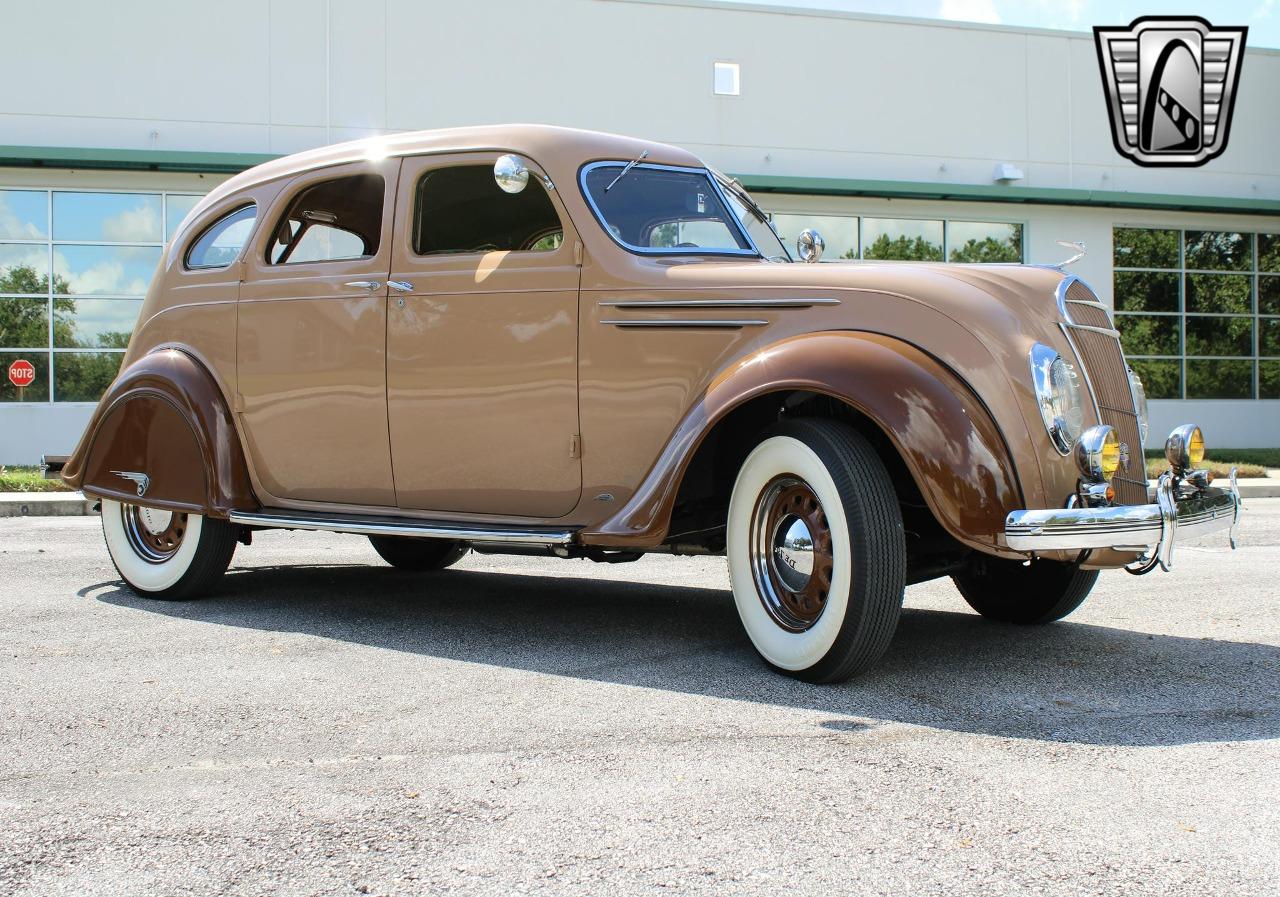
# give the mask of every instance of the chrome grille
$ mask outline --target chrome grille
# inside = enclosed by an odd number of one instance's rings
[[[1088,286],[1078,279],[1070,278],[1065,283],[1065,290],[1059,288],[1060,306],[1066,333],[1084,370],[1101,422],[1114,428],[1120,441],[1129,447],[1130,462],[1127,470],[1122,469],[1113,479],[1117,503],[1127,505],[1146,504],[1148,500],[1145,466],[1138,420],[1119,337],[1107,310]]]

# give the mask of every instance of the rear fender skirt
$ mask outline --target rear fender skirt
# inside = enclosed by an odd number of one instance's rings
[[[99,404],[76,449],[61,473],[65,482],[91,495],[173,510],[226,518],[231,510],[253,510],[260,506],[253,494],[234,419],[213,376],[193,356],[178,349],[168,348],[148,353],[121,372]]]
[[[627,503],[611,518],[579,535],[583,543],[622,548],[651,548],[663,542],[685,468],[708,433],[733,409],[764,394],[802,390],[828,395],[853,407],[879,426],[895,447],[937,520],[958,541],[988,553],[1011,554],[1002,544],[1005,516],[1024,505],[1014,465],[998,425],[966,383],[932,357],[904,341],[875,333],[834,331],[799,335],[774,343],[734,363],[717,377],[681,421],[653,468]]]

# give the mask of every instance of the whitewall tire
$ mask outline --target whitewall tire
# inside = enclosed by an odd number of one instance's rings
[[[800,418],[774,427],[748,456],[738,472],[728,511],[726,546],[734,598],[746,632],[762,658],[778,670],[809,681],[839,682],[873,665],[889,646],[900,614],[906,571],[905,540],[897,497],[886,469],[870,443],[850,426],[836,421]]]
[[[105,541],[114,565],[122,578],[134,591],[147,597],[176,600],[194,597],[208,590],[226,570],[235,549],[238,528],[228,522],[193,514],[183,514],[104,499],[101,503],[101,515]]]

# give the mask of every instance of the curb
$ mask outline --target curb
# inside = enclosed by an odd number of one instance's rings
[[[98,513],[93,509],[98,500],[85,497],[81,492],[54,492],[50,493],[0,493],[0,518],[19,517],[87,516]]]
[[[1238,487],[1242,498],[1271,498],[1280,497],[1280,481],[1272,478],[1265,479],[1257,478],[1258,479],[1242,480],[1238,481]]]

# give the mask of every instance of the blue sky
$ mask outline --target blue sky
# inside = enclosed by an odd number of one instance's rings
[[[1248,46],[1280,48],[1280,0],[1220,0],[1214,3],[1167,0],[1155,3],[1126,0],[763,0],[771,4],[813,8],[840,9],[860,12],[1084,31],[1090,31],[1094,25],[1125,25],[1141,15],[1197,14],[1218,25],[1249,26]]]

